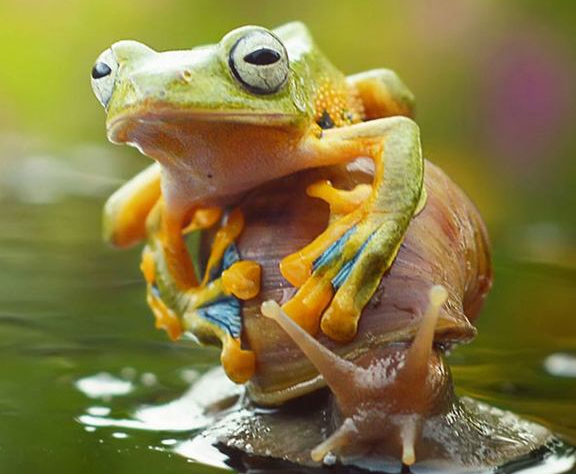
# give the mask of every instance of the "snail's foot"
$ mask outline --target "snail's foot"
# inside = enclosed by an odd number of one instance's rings
[[[282,308],[299,324],[313,335],[320,327],[325,334],[337,341],[349,341],[355,336],[361,312],[376,290],[384,273],[391,265],[397,253],[405,228],[397,223],[397,216],[391,218],[384,212],[370,212],[370,202],[365,197],[369,189],[361,187],[351,191],[346,206],[357,206],[353,211],[332,221],[324,232],[303,249],[285,258],[280,265],[281,272],[288,281],[299,289],[295,296]],[[339,198],[345,197],[345,191],[336,191],[327,184],[316,184],[315,195],[322,194],[331,199],[331,207],[341,211],[345,206],[340,203]]]

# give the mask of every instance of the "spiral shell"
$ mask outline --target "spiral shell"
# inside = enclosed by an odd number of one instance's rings
[[[477,334],[472,322],[476,318],[491,284],[491,271],[486,231],[476,209],[458,187],[436,165],[426,162],[425,187],[428,198],[425,207],[412,221],[396,259],[391,268],[385,275],[369,306],[363,311],[356,339],[346,344],[336,343],[321,333],[316,336],[321,343],[342,357],[354,361],[373,349],[388,343],[409,340],[415,333],[427,304],[428,289],[436,283],[446,287],[449,297],[441,312],[435,335],[435,344],[445,348],[455,344],[469,341]],[[260,314],[260,303],[270,299],[283,303],[296,291],[280,274],[278,266],[282,258],[307,244],[326,227],[329,217],[328,206],[324,202],[306,195],[307,186],[320,179],[329,179],[337,188],[350,189],[358,184],[372,182],[372,171],[369,160],[360,159],[348,166],[305,171],[281,179],[256,189],[244,198],[241,205],[247,224],[237,244],[242,258],[259,262],[262,267],[261,291],[258,297],[245,303],[243,310],[244,325],[243,344],[254,351],[256,356],[256,373],[247,386],[251,400],[264,405],[277,405],[320,388],[324,385],[323,379],[281,328]],[[205,240],[207,249],[211,238],[208,234]]]

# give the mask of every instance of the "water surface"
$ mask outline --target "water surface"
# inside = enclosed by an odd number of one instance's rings
[[[25,176],[4,174],[3,197],[0,201],[0,453],[1,473],[39,473],[215,473],[226,467],[225,458],[209,447],[190,441],[208,421],[184,395],[201,375],[217,364],[218,352],[185,342],[174,344],[153,328],[152,317],[144,302],[144,287],[138,270],[139,249],[121,252],[107,248],[100,240],[100,211],[105,194],[119,182],[116,174],[127,174],[115,169],[104,179],[87,171],[83,178],[73,173],[64,180],[60,172],[44,174],[49,178],[32,181]],[[545,424],[572,443],[576,443],[576,328],[574,312],[576,305],[576,269],[569,265],[513,258],[496,250],[495,260],[496,278],[494,290],[479,323],[479,336],[473,344],[457,349],[449,356],[459,392],[524,415]]]

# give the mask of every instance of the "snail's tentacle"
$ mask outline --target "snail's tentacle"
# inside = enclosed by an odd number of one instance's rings
[[[401,458],[403,465],[410,466],[415,463],[416,459],[415,447],[416,441],[419,435],[420,427],[420,415],[410,415],[403,419],[403,423],[400,427],[400,435],[402,446],[402,453]]]
[[[426,408],[426,401],[428,393],[424,388],[427,384],[432,356],[435,330],[441,309],[448,297],[448,293],[445,287],[441,285],[435,285],[429,289],[429,303],[416,334],[404,357],[404,363],[396,379],[396,384],[411,387],[421,387],[421,398],[414,396],[412,409],[414,413],[401,417],[401,423],[398,428],[402,445],[402,463],[409,466],[415,463],[416,459],[415,445],[417,440],[420,436],[422,417]]]
[[[353,437],[359,432],[352,418],[347,418],[337,430],[321,443],[311,450],[311,455],[312,459],[317,462],[322,462],[327,454],[331,452],[336,454],[342,448],[348,445]]]
[[[270,300],[263,303],[261,307],[261,311],[264,316],[275,320],[292,339],[321,374],[324,378],[326,383],[337,393],[337,389],[342,385],[343,381],[349,380],[358,369],[356,365],[339,357],[324,346],[292,320],[275,301]]]
[[[448,298],[448,293],[445,287],[441,285],[434,285],[429,292],[429,304],[424,314],[416,335],[405,356],[404,365],[399,374],[399,378],[404,378],[412,380],[419,379],[423,382],[426,378],[430,359],[433,348],[434,335],[441,308]]]

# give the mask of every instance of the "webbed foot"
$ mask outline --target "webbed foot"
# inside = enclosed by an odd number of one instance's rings
[[[216,233],[202,279],[196,286],[182,289],[172,274],[166,261],[161,232],[153,232],[154,223],[149,223],[150,239],[144,251],[141,268],[148,284],[148,302],[156,317],[156,326],[167,331],[171,339],[178,339],[184,332],[189,332],[202,343],[211,344],[219,343],[222,347],[221,360],[223,367],[230,379],[238,383],[243,383],[251,377],[255,369],[255,360],[253,352],[241,348],[242,314],[241,300],[253,298],[260,292],[260,266],[255,262],[241,260],[234,242],[242,231],[244,224],[243,216],[239,209],[235,209],[225,216],[221,226]],[[200,230],[212,226],[221,215],[217,210],[203,210],[195,215],[190,225],[184,229],[184,233]]]
[[[390,266],[397,253],[403,232],[401,227],[392,222],[379,223],[380,219],[362,215],[362,207],[354,212],[332,222],[324,233],[319,236],[311,245],[283,260],[281,266],[282,275],[299,290],[295,296],[284,305],[284,310],[311,334],[315,333],[320,326],[322,331],[334,340],[347,341],[355,336],[361,311],[372,295],[384,270]]]

